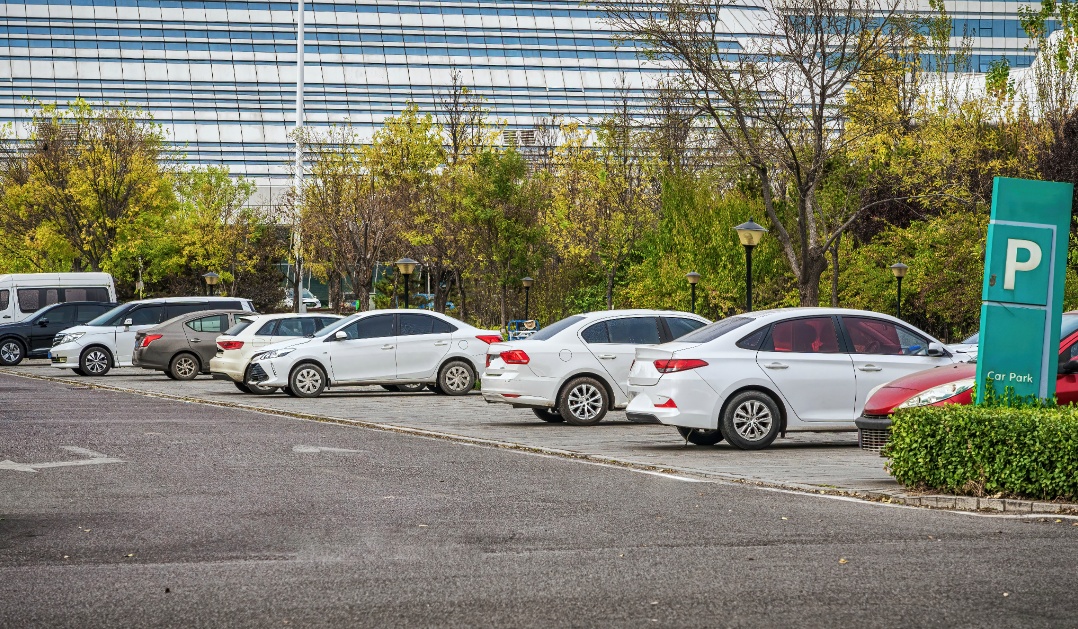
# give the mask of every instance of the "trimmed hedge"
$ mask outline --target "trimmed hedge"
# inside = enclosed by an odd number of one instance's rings
[[[1078,406],[1009,408],[996,406],[946,405],[941,407],[922,407],[901,410],[894,415],[891,438],[883,451],[889,473],[905,486],[942,492],[982,496],[999,494],[1032,499],[1078,501]]]

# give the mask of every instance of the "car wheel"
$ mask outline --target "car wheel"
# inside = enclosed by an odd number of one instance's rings
[[[175,380],[193,380],[198,374],[200,370],[200,365],[197,357],[189,353],[180,353],[173,357],[169,363],[168,372]]]
[[[303,363],[293,370],[289,379],[289,387],[297,397],[308,398],[318,397],[326,387],[326,374],[321,367],[313,363]]]
[[[757,391],[747,391],[733,397],[728,403],[722,417],[721,432],[728,442],[735,447],[744,450],[756,450],[768,447],[779,435],[781,418],[778,406],[770,396]]]
[[[445,394],[455,396],[467,394],[474,388],[475,380],[475,375],[471,367],[464,362],[455,360],[448,363],[440,370],[437,381],[439,389]]]
[[[107,350],[101,347],[95,347],[87,348],[82,354],[80,358],[80,368],[85,375],[90,376],[104,376],[111,370],[111,358]]]
[[[286,386],[281,389],[284,393],[290,397],[299,397],[291,388]]]
[[[407,384],[396,385],[398,390],[402,392],[411,393],[423,391],[426,385],[419,383],[409,383]]]
[[[557,411],[555,408],[533,408],[532,410],[536,417],[546,422],[553,423],[559,423],[565,421]]]
[[[446,395],[437,384],[428,384],[427,386],[428,390],[440,395]]]
[[[76,375],[83,376],[87,376],[87,373],[82,370],[81,368],[71,368],[71,369]]]
[[[596,379],[589,377],[580,377],[572,381],[564,388],[557,407],[559,415],[570,424],[580,426],[593,425],[601,421],[607,412],[609,403],[608,397],[605,387]]]
[[[252,390],[244,383],[238,382],[234,382],[234,384],[239,391],[250,394]]]
[[[396,385],[380,385],[382,388],[388,391],[393,392],[399,392],[400,388]]]
[[[21,341],[9,338],[0,342],[0,365],[9,366],[16,366],[24,359],[26,351]]]
[[[681,427],[677,427],[679,434],[689,442],[698,445],[705,446],[716,445],[725,439],[722,433],[719,429],[698,429]]]

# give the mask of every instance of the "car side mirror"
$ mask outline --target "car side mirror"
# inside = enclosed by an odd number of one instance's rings
[[[942,344],[934,342],[930,342],[926,351],[926,355],[932,357],[940,357],[949,356],[950,354]]]
[[[344,340],[348,339],[348,335],[345,331],[341,330],[339,330],[334,334],[334,338],[337,340]]]
[[[47,327],[49,324],[49,319],[47,318],[43,318],[39,320],[38,319],[37,325],[41,327]]]
[[[129,318],[128,318],[123,321],[123,325],[126,329],[127,328],[134,324],[133,323],[133,319]]]
[[[1058,371],[1061,374],[1071,374],[1078,373],[1078,359],[1072,359],[1060,365]]]

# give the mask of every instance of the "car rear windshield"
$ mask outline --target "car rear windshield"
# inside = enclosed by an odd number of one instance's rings
[[[753,321],[753,318],[745,317],[730,317],[710,324],[692,332],[676,340],[676,342],[683,343],[706,343],[721,337],[729,332]]]
[[[126,314],[131,310],[133,304],[125,304],[116,307],[84,324],[88,326],[118,326],[126,318]]]
[[[530,340],[547,340],[569,327],[585,319],[580,315],[574,315],[561,320],[543,329],[527,338]]]
[[[234,336],[239,334],[254,322],[254,318],[237,318],[236,322],[233,326],[226,330],[223,334],[226,335]]]

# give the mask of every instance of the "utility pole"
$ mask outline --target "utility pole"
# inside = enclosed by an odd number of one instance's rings
[[[295,281],[293,285],[293,312],[306,313],[306,307],[303,301],[303,288],[302,275],[303,271],[301,223],[298,216],[303,204],[303,170],[304,166],[303,151],[304,91],[304,0],[298,0],[297,29],[297,69],[295,145],[295,169],[294,178],[295,208],[297,220],[293,234],[293,241],[295,264]]]

